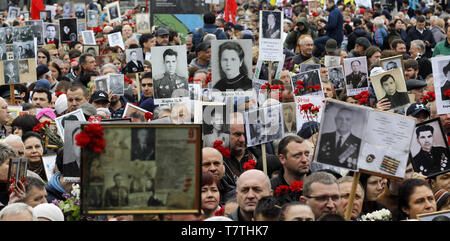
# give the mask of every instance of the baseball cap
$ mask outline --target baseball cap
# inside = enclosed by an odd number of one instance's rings
[[[204,51],[210,48],[211,48],[211,46],[210,42],[202,42],[196,47],[195,51],[197,52]]]
[[[155,32],[155,34],[156,36],[169,35],[169,31],[167,29],[163,28],[158,28]]]
[[[35,85],[34,89],[40,88],[44,88],[45,89],[50,90],[51,88],[50,82],[46,79],[41,79],[37,81]]]
[[[338,48],[337,41],[331,38],[327,40],[325,48],[327,53],[332,53],[336,52],[337,48]]]
[[[427,112],[428,117],[431,113],[427,106],[425,104],[418,102],[416,103],[414,103],[409,106],[406,113],[407,115],[408,116],[413,115],[411,116],[415,116],[419,113],[423,111]]]
[[[98,90],[94,92],[91,97],[89,103],[104,101],[109,102],[108,94],[106,92],[101,90]]]
[[[48,67],[46,66],[48,65],[39,65],[36,69],[36,73],[37,77],[39,77],[49,72],[50,71]]]

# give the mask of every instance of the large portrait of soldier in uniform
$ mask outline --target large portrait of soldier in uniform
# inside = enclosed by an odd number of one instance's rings
[[[413,167],[414,171],[421,174],[429,177],[449,171],[450,167],[449,161],[450,153],[446,140],[446,136],[443,130],[440,117],[417,124],[416,126],[411,143],[411,154]]]
[[[153,47],[152,50],[151,60],[153,68],[152,75],[154,83],[154,100],[163,99],[167,99],[179,97],[189,97],[187,62],[186,48],[185,44],[180,46],[171,46]]]

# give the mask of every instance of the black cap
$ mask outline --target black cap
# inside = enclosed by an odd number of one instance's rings
[[[202,42],[196,47],[195,51],[197,52],[204,51],[210,48],[211,48],[211,46],[210,42]]]
[[[423,111],[427,113],[427,114],[429,117],[431,113],[427,106],[423,103],[417,102],[419,103],[414,103],[409,106],[406,113],[407,115],[408,116],[413,115],[411,116],[416,116],[418,114]]]
[[[358,38],[357,38],[355,43],[359,45],[364,47],[364,49],[366,49],[370,47],[371,45],[369,41],[366,37],[360,37]]]
[[[418,89],[420,89],[427,86],[427,85],[426,81],[422,80],[412,79],[408,80],[406,82],[407,91]]]
[[[237,23],[234,27],[235,30],[239,31],[243,31],[244,29],[244,27],[242,25],[238,24]]]
[[[169,35],[169,31],[166,29],[161,27],[159,28],[155,31],[155,36],[158,36]]]
[[[105,91],[98,90],[94,92],[91,97],[89,103],[104,101],[108,102],[109,104],[109,100],[108,95]]]
[[[41,64],[43,65],[39,65],[36,69],[36,75],[38,78],[43,75],[49,72],[50,71],[48,67],[46,66],[48,65]]]

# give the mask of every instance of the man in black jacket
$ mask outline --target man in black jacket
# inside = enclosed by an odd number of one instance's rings
[[[295,181],[301,181],[303,182],[307,175],[310,171],[312,148],[300,137],[295,135],[291,135],[283,138],[280,142],[278,146],[278,156],[281,163],[283,167],[281,174],[271,179],[271,186],[273,191],[276,191],[280,185],[291,185]],[[281,205],[288,201],[297,201],[299,197],[295,200],[295,198],[291,196],[287,198],[292,200],[287,200],[283,198],[277,198]]]
[[[356,39],[360,37],[364,37],[367,38],[368,41],[371,42],[371,36],[362,26],[362,22],[360,18],[355,18],[353,21],[354,30],[353,31],[349,36],[348,39],[347,52],[349,52],[354,49],[355,45]]]
[[[417,18],[417,22],[416,27],[411,28],[408,32],[407,39],[406,43],[408,48],[410,47],[411,41],[419,39],[420,40],[424,41],[426,48],[425,55],[428,59],[432,57],[432,49],[436,44],[433,35],[431,31],[425,28],[426,21],[424,17],[422,16],[421,16]]]

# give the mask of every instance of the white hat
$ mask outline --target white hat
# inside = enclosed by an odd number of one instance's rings
[[[380,67],[375,67],[371,70],[370,75],[370,77],[381,74],[387,71],[382,70],[384,69]]]
[[[68,106],[67,105],[67,98],[66,94],[61,94],[57,99],[55,102],[55,109],[58,115],[59,114],[60,114],[67,110]]]
[[[51,221],[64,221],[64,215],[60,208],[54,204],[50,203],[42,203],[44,204],[40,204],[35,207],[34,208],[34,212],[37,218],[45,218]]]

